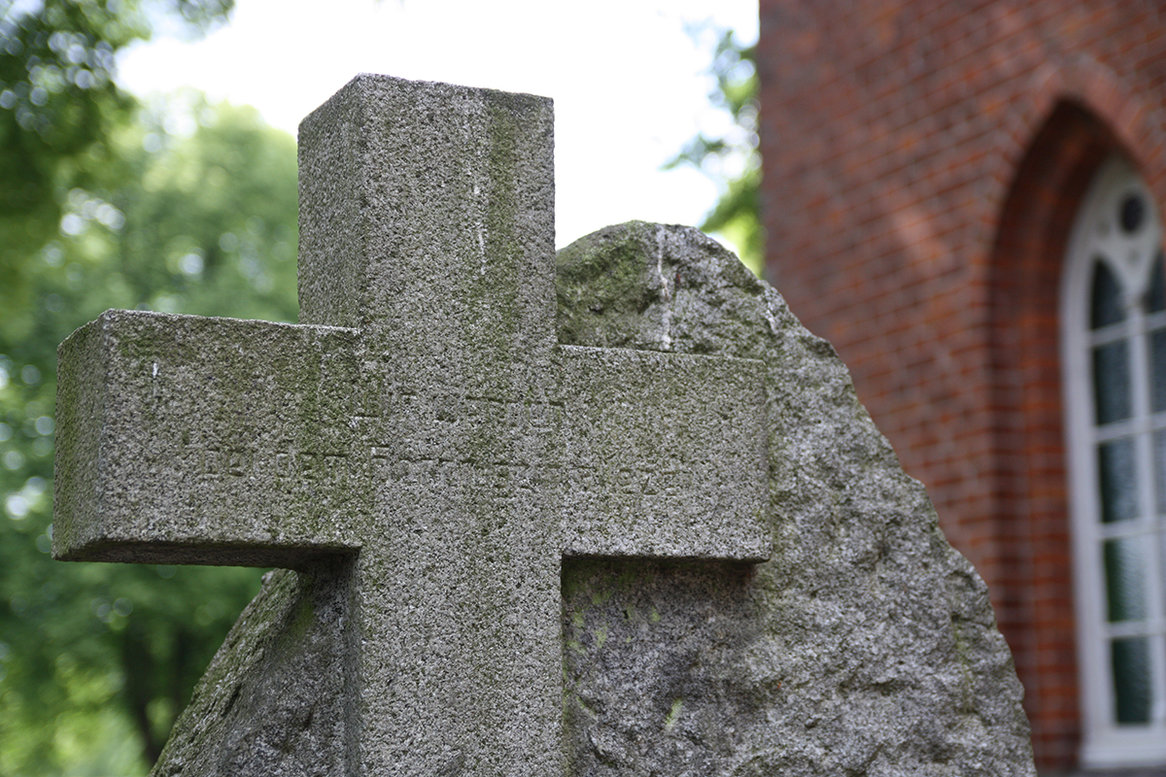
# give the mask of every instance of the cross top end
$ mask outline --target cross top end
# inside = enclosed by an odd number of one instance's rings
[[[482,336],[501,325],[527,349],[553,344],[554,175],[553,162],[553,103],[548,98],[361,74],[303,121],[300,128],[301,322],[401,330],[419,326],[446,342],[481,341]],[[495,294],[518,295],[508,307],[524,311],[522,319],[503,322],[490,313],[499,309]],[[460,303],[455,310],[433,310],[430,305],[455,298]]]

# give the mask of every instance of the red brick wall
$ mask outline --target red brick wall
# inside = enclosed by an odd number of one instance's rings
[[[834,344],[853,373],[860,397],[898,451],[907,470],[927,485],[950,540],[973,561],[991,588],[1001,627],[1012,646],[1026,694],[1038,764],[1058,768],[1075,764],[1079,732],[1057,324],[1060,271],[1069,226],[1091,174],[1107,154],[1120,150],[1135,162],[1162,203],[1166,197],[1166,5],[1135,0],[955,2],[760,0],[762,205],[767,238],[767,272],[802,321]]]

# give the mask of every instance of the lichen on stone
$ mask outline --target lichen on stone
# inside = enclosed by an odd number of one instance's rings
[[[923,487],[903,472],[895,455],[856,398],[848,373],[830,345],[801,327],[775,289],[756,279],[738,260],[708,237],[684,227],[633,222],[603,229],[559,251],[557,266],[558,337],[565,344],[737,356],[765,362],[771,492],[766,517],[773,535],[774,556],[736,579],[730,568],[602,562],[564,567],[564,634],[585,649],[564,652],[568,690],[567,741],[572,774],[782,775],[1033,775],[1029,733],[1011,655],[995,624],[985,585],[966,560],[946,543]],[[657,608],[674,629],[647,630],[623,613]],[[607,649],[597,655],[583,625],[607,624]],[[623,583],[631,569],[639,584]]]

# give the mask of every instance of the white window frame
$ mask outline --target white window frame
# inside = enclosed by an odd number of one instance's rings
[[[1149,325],[1166,316],[1166,312],[1147,317],[1141,304],[1162,240],[1162,227],[1154,198],[1132,166],[1121,157],[1105,161],[1094,178],[1075,219],[1068,245],[1061,289],[1060,334],[1065,403],[1070,505],[1073,544],[1078,658],[1082,728],[1081,764],[1087,768],[1166,764],[1166,592],[1166,560],[1161,536],[1163,517],[1156,515],[1152,430],[1166,428],[1166,413],[1150,413]],[[1148,621],[1133,631],[1151,634],[1151,722],[1147,725],[1117,725],[1111,672],[1110,639],[1131,630],[1128,624],[1107,622],[1103,539],[1140,533],[1154,538],[1149,549]],[[1092,347],[1106,340],[1089,329],[1094,259],[1100,255],[1110,260],[1105,262],[1124,289],[1127,320],[1104,331],[1112,334],[1120,326],[1130,349],[1132,418],[1101,428],[1095,424]],[[1140,518],[1106,525],[1101,522],[1097,442],[1111,436],[1115,428],[1134,439]],[[1117,203],[1130,192],[1139,192],[1147,205],[1148,226],[1134,240],[1122,235],[1116,223]]]

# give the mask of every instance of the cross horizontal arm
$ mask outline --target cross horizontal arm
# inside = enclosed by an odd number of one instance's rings
[[[296,566],[299,561],[326,552],[355,548],[354,526],[365,510],[365,463],[356,460],[351,419],[359,362],[358,333],[340,328],[110,310],[66,339],[59,350],[58,423],[53,551],[58,558],[72,560]]]
[[[567,517],[564,553],[575,556],[626,556],[764,561],[770,556],[770,537],[764,518],[768,495],[764,381],[764,364],[754,360],[627,350],[561,346],[563,515]]]

